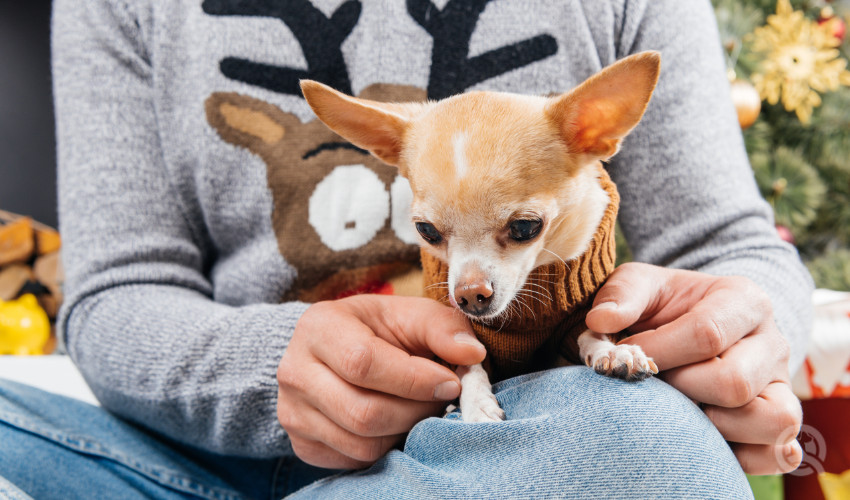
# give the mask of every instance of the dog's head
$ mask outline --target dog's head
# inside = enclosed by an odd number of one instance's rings
[[[409,180],[414,196],[410,215],[426,249],[449,265],[448,287],[452,303],[471,316],[486,320],[504,313],[534,268],[560,260],[569,260],[585,252],[610,200],[597,179],[596,163],[614,156],[622,140],[641,119],[656,83],[661,61],[657,52],[644,52],[624,59],[598,73],[572,91],[552,98],[489,92],[469,92],[435,102],[388,104],[350,97],[314,81],[302,81],[303,94],[319,119],[341,136],[398,169]]]

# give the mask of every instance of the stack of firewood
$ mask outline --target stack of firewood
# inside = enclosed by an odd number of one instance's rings
[[[25,294],[31,294],[36,297],[40,306],[45,311],[51,322],[51,336],[44,352],[52,352],[55,345],[55,334],[52,327],[62,300],[62,290],[63,272],[59,253],[61,241],[58,231],[27,217],[7,212],[0,211],[0,302],[13,300]]]

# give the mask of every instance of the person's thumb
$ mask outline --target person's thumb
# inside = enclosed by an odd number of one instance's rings
[[[595,332],[608,334],[620,332],[638,322],[653,305],[657,299],[663,278],[661,274],[665,272],[664,268],[638,263],[628,263],[617,268],[609,277],[606,282],[597,293],[592,308],[586,316],[586,326]]]

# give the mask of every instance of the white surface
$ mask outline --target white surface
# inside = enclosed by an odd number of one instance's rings
[[[99,405],[95,397],[68,356],[60,355],[30,356],[11,356],[5,355],[0,357],[0,378],[4,378],[36,387],[46,391],[78,399],[94,405]]]
[[[814,306],[821,306],[850,299],[850,293],[841,291],[837,291],[825,289],[817,289],[813,292],[812,301]]]

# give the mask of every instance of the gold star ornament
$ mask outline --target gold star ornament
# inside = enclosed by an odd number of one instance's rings
[[[832,27],[827,23],[819,24],[805,17],[802,11],[794,11],[788,0],[778,0],[776,14],[768,16],[766,25],[755,29],[749,37],[752,51],[763,56],[760,70],[751,75],[752,82],[762,98],[773,104],[781,102],[786,110],[795,112],[800,121],[805,124],[809,123],[813,109],[821,104],[821,93],[837,90],[840,85],[850,86],[850,71],[846,71],[847,61],[841,57],[837,48],[841,42],[833,33]]]

